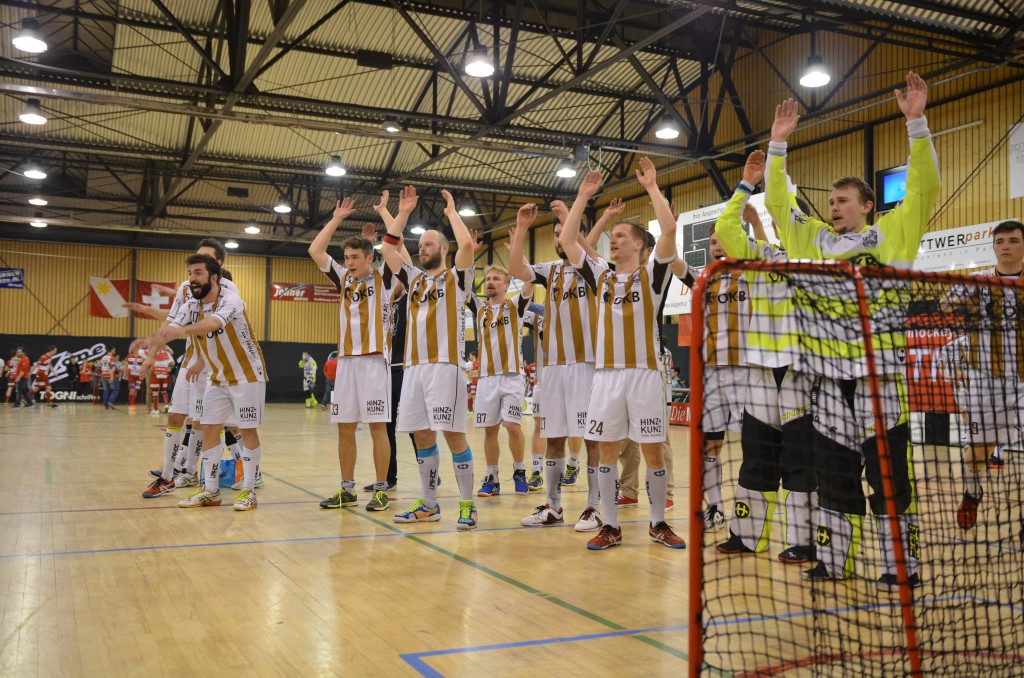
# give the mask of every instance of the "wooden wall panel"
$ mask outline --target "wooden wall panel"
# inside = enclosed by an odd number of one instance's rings
[[[270,341],[306,342],[319,343],[337,343],[339,336],[339,310],[337,304],[271,301]],[[329,280],[309,257],[305,259],[273,259],[271,267],[271,282],[297,282],[319,284],[331,284]],[[340,257],[340,253],[334,251],[333,255]]]

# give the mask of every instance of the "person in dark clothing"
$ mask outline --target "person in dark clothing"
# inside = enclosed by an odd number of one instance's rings
[[[66,370],[67,376],[70,381],[72,391],[76,396],[71,400],[76,400],[79,393],[81,384],[79,380],[80,376],[80,369],[77,357],[72,356],[67,365]]]

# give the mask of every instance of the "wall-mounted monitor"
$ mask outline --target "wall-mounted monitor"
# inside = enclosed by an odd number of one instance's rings
[[[876,172],[875,186],[876,198],[875,212],[879,213],[888,211],[895,207],[905,196],[908,165],[903,165]]]

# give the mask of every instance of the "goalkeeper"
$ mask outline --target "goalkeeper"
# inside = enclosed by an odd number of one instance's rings
[[[823,276],[804,276],[793,293],[800,333],[801,367],[815,377],[810,397],[815,429],[814,463],[819,503],[816,522],[817,566],[802,573],[805,579],[816,581],[852,577],[866,508],[861,476],[865,472],[872,491],[869,504],[876,518],[883,568],[876,585],[885,591],[897,589],[894,549],[884,496],[858,304],[850,281]],[[831,226],[807,215],[795,207],[795,196],[785,173],[787,140],[799,121],[796,104],[791,98],[777,107],[771,134],[766,184],[766,205],[777,225],[790,259],[844,259],[858,263],[910,269],[941,188],[937,162],[924,112],[928,86],[918,74],[907,73],[907,93],[895,92],[910,138],[910,157],[905,198],[895,209],[870,226],[867,220],[874,207],[874,194],[865,181],[851,176],[834,181],[830,196]],[[880,387],[893,473],[894,498],[905,545],[907,573],[912,586],[920,586],[918,530],[909,517],[918,510],[912,473],[906,381],[905,284],[889,280],[874,284],[869,301],[872,324],[872,344],[878,360]]]
[[[305,400],[305,406],[310,409],[315,407],[318,403],[314,394],[317,370],[317,363],[308,352],[304,352],[298,364],[303,373],[303,389]]]

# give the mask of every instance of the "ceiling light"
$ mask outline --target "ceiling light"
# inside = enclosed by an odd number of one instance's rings
[[[570,160],[566,159],[561,162],[556,170],[556,175],[561,178],[571,178],[576,176],[577,172],[574,166]]]
[[[410,230],[411,233],[415,235],[421,235],[425,233],[426,229],[421,225],[414,225]]]
[[[326,168],[325,171],[327,175],[337,177],[346,175],[346,171],[341,162],[340,156],[334,155],[331,159]]]
[[[487,49],[483,46],[476,47],[465,64],[464,69],[465,73],[472,77],[484,78],[492,76],[494,72],[494,67],[489,59]]]
[[[46,123],[47,119],[41,109],[39,100],[31,97],[27,102],[25,107],[19,117],[22,122],[33,125],[42,125]]]
[[[34,19],[27,19],[23,21],[22,30],[18,32],[12,40],[12,44],[19,50],[35,54],[45,52],[48,46],[39,33],[39,23]]]
[[[660,139],[670,140],[680,137],[680,129],[673,115],[666,113],[662,118],[655,132],[655,136]]]
[[[808,58],[807,67],[799,82],[802,86],[813,88],[825,86],[830,82],[830,76],[823,64],[821,56],[812,54]]]
[[[35,165],[28,165],[23,173],[26,178],[40,180],[47,178],[47,173]]]
[[[257,234],[261,232],[260,228],[254,225],[250,225],[245,228],[244,231],[249,234]]]
[[[47,227],[47,223],[42,220],[43,214],[40,212],[36,212],[34,220],[29,222],[31,226],[38,228],[43,228]]]
[[[382,129],[390,133],[396,133],[402,130],[397,120],[394,116],[386,116],[382,124]]]
[[[239,243],[234,240],[228,240],[224,243],[224,247],[230,249],[236,249],[239,247]]]
[[[277,213],[282,214],[286,214],[292,212],[292,207],[288,199],[282,196],[276,204],[274,205],[273,210]]]
[[[463,201],[460,205],[458,210],[458,214],[463,217],[469,217],[476,216],[475,210],[471,202],[467,201]]]
[[[48,204],[47,200],[41,197],[33,197],[28,200],[29,204],[37,206],[44,206]]]

